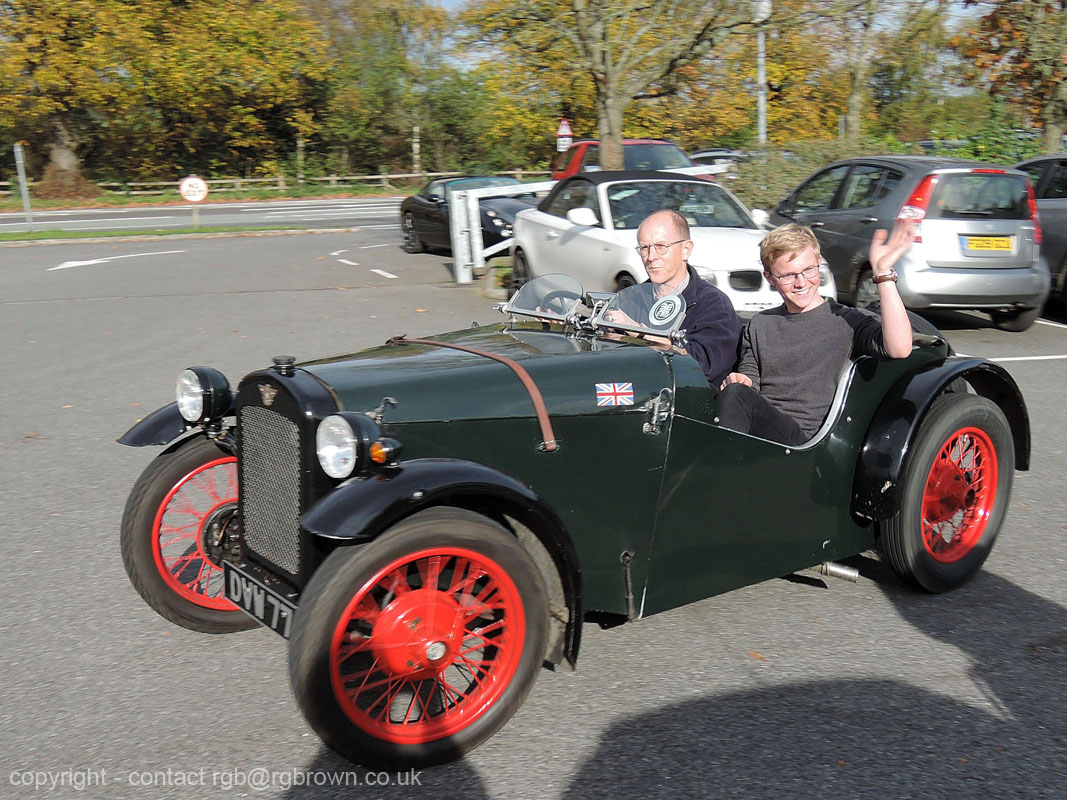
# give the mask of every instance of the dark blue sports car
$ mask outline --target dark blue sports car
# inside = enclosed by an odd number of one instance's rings
[[[404,251],[417,254],[429,248],[451,249],[448,202],[453,191],[499,186],[521,185],[519,180],[509,177],[485,176],[462,176],[432,180],[420,193],[405,198],[401,207],[401,221]],[[483,243],[486,247],[511,238],[514,219],[518,211],[535,206],[538,200],[532,192],[514,196],[485,199],[480,202]]]

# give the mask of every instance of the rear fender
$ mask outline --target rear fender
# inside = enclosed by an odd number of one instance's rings
[[[321,550],[369,543],[402,519],[432,506],[457,506],[487,515],[512,529],[542,573],[551,598],[556,595],[566,608],[552,608],[550,624],[562,632],[554,654],[550,647],[549,660],[556,662],[564,658],[572,665],[576,662],[581,630],[580,573],[577,555],[563,524],[545,500],[520,481],[483,464],[455,459],[426,458],[403,462],[395,470],[353,479],[337,488],[301,517],[300,526],[315,538]],[[529,541],[531,532],[537,541]]]
[[[852,512],[869,519],[882,520],[892,517],[900,507],[899,482],[913,442],[924,417],[932,402],[956,380],[966,381],[975,392],[995,402],[1004,413],[1011,429],[1014,442],[1016,469],[1029,469],[1030,433],[1028,414],[1019,388],[1009,373],[997,364],[977,358],[953,357],[927,370],[908,376],[897,383],[884,398],[871,423],[858,462],[853,488]]]

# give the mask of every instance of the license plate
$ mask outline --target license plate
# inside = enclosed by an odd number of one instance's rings
[[[272,630],[288,640],[290,635],[292,622],[297,608],[291,602],[262,584],[260,581],[225,560],[223,566],[227,599],[262,625]]]
[[[964,237],[964,245],[965,249],[973,251],[977,250],[984,251],[1010,251],[1012,244],[1011,237],[995,237],[973,236]]]

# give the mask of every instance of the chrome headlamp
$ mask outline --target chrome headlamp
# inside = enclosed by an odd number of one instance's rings
[[[316,452],[321,467],[328,476],[338,479],[342,479],[366,470],[371,460],[371,445],[379,441],[380,431],[375,422],[365,415],[354,412],[341,412],[325,418],[320,422],[316,432]]]
[[[228,380],[220,371],[208,367],[192,367],[180,372],[176,382],[176,399],[180,414],[187,422],[198,424],[221,418],[231,408],[233,396]]]

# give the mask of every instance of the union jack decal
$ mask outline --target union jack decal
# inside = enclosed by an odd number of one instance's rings
[[[595,387],[598,407],[632,405],[634,404],[634,393],[632,381],[622,383],[596,383]]]

